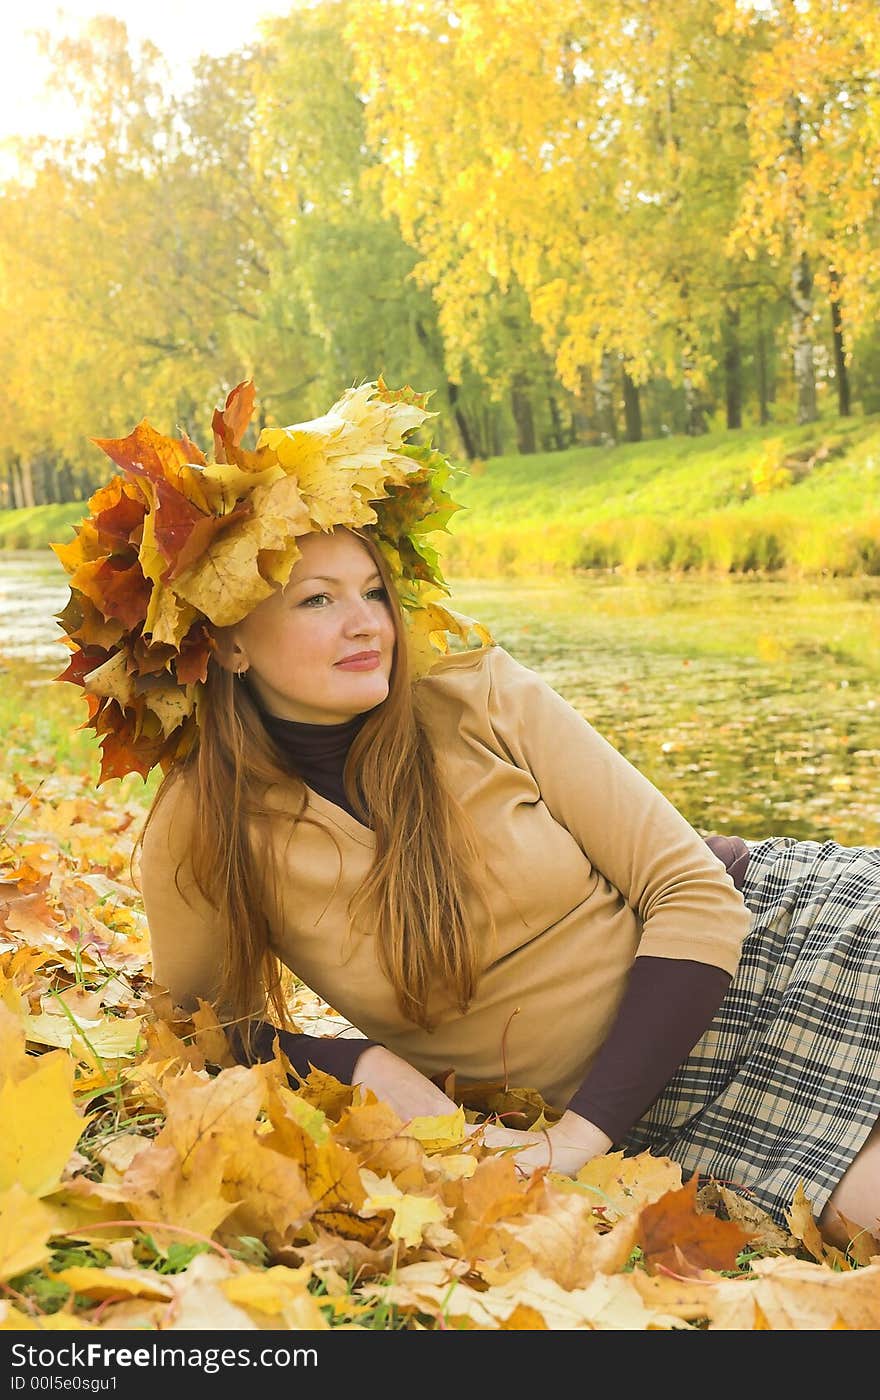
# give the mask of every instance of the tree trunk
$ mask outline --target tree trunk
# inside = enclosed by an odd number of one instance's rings
[[[694,372],[694,363],[692,351],[688,348],[683,352],[682,361],[683,384],[685,401],[685,432],[691,436],[704,435],[708,430],[705,417],[705,408],[700,391],[695,381]]]
[[[37,504],[35,500],[31,459],[27,458],[19,461],[23,505],[27,508],[32,508]]]
[[[614,358],[609,351],[604,351],[602,356],[600,369],[595,381],[594,390],[597,423],[601,445],[606,446],[615,445],[617,441],[617,430],[614,407],[614,377],[613,368]]]
[[[502,429],[502,417],[497,405],[493,403],[489,405],[488,420],[489,432],[487,438],[487,455],[501,456],[503,448]]]
[[[726,423],[729,431],[742,428],[742,360],[739,336],[740,315],[738,308],[729,305],[726,310],[724,367],[725,375],[726,405]]]
[[[53,490],[52,475],[48,458],[44,453],[38,457],[36,464],[37,469],[34,475],[34,491],[36,503],[40,505],[46,504],[53,500]]]
[[[592,429],[592,421],[589,407],[592,396],[592,383],[589,373],[586,369],[582,369],[580,375],[580,384],[572,406],[572,442],[576,444],[582,442],[589,441]]]
[[[643,430],[639,389],[624,365],[622,372],[622,383],[625,423],[626,440],[630,442],[641,442],[643,437]]]
[[[22,481],[20,469],[20,459],[16,456],[12,458],[10,465],[10,482],[12,490],[12,504],[14,509],[22,509],[24,506],[24,499],[22,487]]]
[[[838,410],[841,417],[851,416],[851,403],[849,378],[846,360],[841,311],[840,277],[835,268],[831,270],[830,276],[831,288],[830,306],[835,368],[838,396]]]
[[[459,403],[459,386],[447,380],[447,394],[460,437],[466,460],[475,460],[478,456],[467,420]]]
[[[556,399],[552,393],[548,393],[547,397],[552,427],[552,434],[555,450],[560,451],[565,449],[569,444],[566,440],[564,428]]]
[[[770,420],[769,409],[768,376],[766,339],[763,318],[763,305],[759,303],[757,311],[757,332],[756,353],[759,405],[759,421],[762,426],[768,424]]]
[[[800,425],[817,420],[817,405],[813,339],[812,335],[813,281],[808,256],[804,251],[792,264],[791,280],[793,369],[797,395],[797,420]]]
[[[74,491],[74,479],[70,464],[65,460],[56,472],[56,479],[57,501],[64,503],[73,502],[76,498]]]
[[[536,440],[533,413],[525,382],[521,376],[516,376],[511,387],[511,408],[516,427],[518,452],[524,455],[536,452]]]

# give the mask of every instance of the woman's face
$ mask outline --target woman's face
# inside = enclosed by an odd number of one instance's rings
[[[387,593],[373,557],[359,539],[345,529],[337,529],[331,533],[306,534],[297,541],[302,553],[285,588],[258,605],[233,631],[232,669],[247,668],[248,679],[264,708],[274,716],[307,723],[338,724],[376,707],[387,697],[395,646],[395,628]]]

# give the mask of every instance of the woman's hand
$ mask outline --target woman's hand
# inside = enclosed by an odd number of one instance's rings
[[[407,1062],[382,1046],[371,1046],[363,1052],[356,1062],[352,1079],[352,1086],[361,1085],[371,1090],[379,1100],[388,1104],[405,1123],[413,1117],[445,1115],[457,1112],[459,1106],[436,1085]]]
[[[486,1130],[485,1142],[487,1146],[517,1148],[511,1154],[518,1173],[525,1176],[542,1167],[564,1174],[574,1176],[593,1157],[604,1154],[612,1144],[612,1140],[596,1126],[577,1114],[566,1112],[557,1123],[540,1132],[512,1130],[491,1125],[481,1125],[476,1131]]]
[[[466,1135],[490,1148],[510,1149],[517,1171],[525,1177],[541,1167],[574,1176],[592,1157],[603,1154],[611,1145],[611,1139],[592,1123],[576,1114],[566,1111],[557,1123],[540,1132],[511,1129],[495,1123],[467,1124]],[[404,1123],[415,1117],[445,1115],[457,1112],[460,1106],[428,1078],[400,1057],[382,1046],[370,1046],[356,1061],[352,1084],[370,1089],[380,1101],[387,1103]]]

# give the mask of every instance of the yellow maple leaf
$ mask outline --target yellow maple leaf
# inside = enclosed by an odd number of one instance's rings
[[[54,1009],[51,999],[38,1014],[27,1014],[22,1019],[28,1041],[60,1048],[72,1048],[80,1038],[86,1048],[90,1047],[102,1059],[130,1058],[137,1052],[143,1017],[122,1018],[103,1015],[95,1019],[63,1013],[60,1009]]]
[[[238,1201],[237,1209],[223,1227],[228,1233],[262,1236],[271,1229],[284,1237],[289,1229],[303,1224],[315,1212],[316,1204],[306,1184],[303,1170],[298,1163],[264,1146],[253,1135],[229,1150],[224,1163],[224,1191]]]
[[[50,1274],[51,1278],[67,1285],[75,1294],[96,1300],[112,1297],[140,1297],[157,1300],[170,1300],[174,1295],[174,1290],[161,1276],[151,1270],[114,1267],[71,1266]]]
[[[224,1280],[219,1286],[232,1303],[267,1314],[282,1317],[287,1328],[295,1330],[325,1330],[329,1325],[315,1297],[309,1292],[308,1283],[313,1273],[307,1265],[294,1270],[280,1264],[264,1270],[247,1272]]]
[[[427,1152],[436,1152],[461,1144],[465,1138],[466,1121],[463,1106],[451,1114],[416,1117],[409,1120],[406,1125],[408,1133],[419,1141]]]
[[[264,1103],[266,1092],[265,1082],[259,1065],[248,1069],[236,1065],[207,1080],[189,1069],[168,1083],[165,1103],[166,1121],[156,1141],[162,1145],[174,1145],[182,1162],[201,1141],[213,1140],[233,1150],[242,1142],[253,1138],[257,1117]]]
[[[299,553],[293,537],[309,531],[311,522],[294,477],[283,477],[269,485],[255,488],[252,498],[253,513],[215,538],[196,563],[178,576],[174,584],[175,592],[219,626],[233,625],[275,591],[273,583],[267,582],[259,570],[260,551],[288,551],[291,569]],[[272,581],[278,583],[277,558]]]
[[[183,1227],[195,1236],[209,1238],[236,1207],[235,1197],[228,1199],[222,1194],[224,1160],[213,1142],[205,1141],[196,1145],[183,1162],[172,1145],[161,1146],[154,1141],[133,1157],[116,1188],[118,1194],[125,1202],[134,1217]]]
[[[669,1158],[655,1157],[647,1151],[631,1157],[625,1157],[621,1151],[591,1159],[578,1173],[573,1183],[559,1182],[563,1190],[586,1191],[594,1206],[603,1208],[606,1219],[611,1220],[640,1211],[645,1205],[654,1203],[669,1191],[679,1189],[681,1185],[681,1167]]]
[[[73,1100],[74,1062],[63,1050],[27,1059],[28,1071],[19,1078],[8,1077],[0,1089],[0,1122],[4,1125],[0,1140],[0,1191],[18,1183],[28,1191],[40,1197],[58,1187],[65,1166],[88,1122],[77,1112]]]
[[[53,1230],[54,1218],[51,1210],[17,1184],[0,1193],[0,1283],[39,1266],[51,1256],[47,1241]]]
[[[394,1241],[401,1240],[407,1247],[421,1244],[427,1227],[446,1220],[452,1213],[436,1196],[421,1196],[399,1192],[389,1180],[390,1189],[371,1194],[361,1208],[361,1213],[368,1216],[387,1210],[393,1214],[389,1229],[389,1238]]]
[[[21,1331],[34,1330],[38,1331],[99,1330],[97,1326],[64,1312],[41,1315],[37,1318],[29,1316],[4,1300],[0,1302],[0,1330]]]

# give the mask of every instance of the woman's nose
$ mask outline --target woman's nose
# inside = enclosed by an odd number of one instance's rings
[[[360,598],[354,601],[347,615],[348,630],[357,633],[373,633],[376,629],[376,622],[374,611],[366,600]]]

